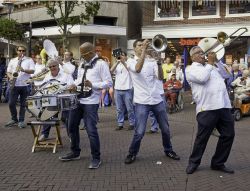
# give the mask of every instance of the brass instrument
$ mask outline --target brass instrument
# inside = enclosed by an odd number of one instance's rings
[[[23,60],[24,55],[22,55],[19,59],[17,66],[15,70],[12,74],[12,79],[9,81],[10,85],[10,89],[13,89],[15,87],[15,83],[17,79],[17,78],[19,75],[20,70],[21,66],[21,64]]]
[[[199,41],[198,46],[203,50],[205,55],[206,55],[211,52],[215,52],[218,60],[219,60],[224,56],[225,52],[225,47],[230,45],[230,44],[241,36],[245,33],[249,31],[248,30],[246,27],[241,27],[236,30],[231,34],[229,36],[224,32],[222,31],[217,34],[217,39],[213,38],[204,38]],[[242,29],[242,32],[236,36],[235,35],[239,31],[241,31]],[[234,38],[231,37],[235,36]]]
[[[50,70],[48,67],[45,67],[42,71],[36,74],[29,79],[24,82],[27,83],[31,83],[35,81],[39,81],[43,80],[45,76]]]
[[[166,38],[162,35],[161,34],[157,34],[152,40],[151,44],[150,44],[153,49],[157,52],[161,52],[165,50],[167,47],[167,38]]]

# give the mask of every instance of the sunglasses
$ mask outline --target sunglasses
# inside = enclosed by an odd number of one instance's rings
[[[17,50],[20,52],[25,52],[27,50]]]
[[[48,67],[51,68],[58,66],[56,65],[53,65],[51,66]]]

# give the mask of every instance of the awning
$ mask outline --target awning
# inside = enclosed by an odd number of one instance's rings
[[[125,36],[126,36],[126,27],[112,26],[94,25],[77,25],[73,27],[70,30],[71,33],[76,35],[77,34],[91,34],[106,35]],[[61,35],[60,30],[62,30],[58,27],[57,26],[53,27],[46,27],[42,28],[32,29],[32,36],[52,36]]]
[[[217,33],[221,31],[225,32],[229,35],[233,33],[236,30],[241,27],[245,27],[249,30],[250,30],[250,24],[244,24],[232,24],[228,25],[224,24],[198,25],[191,25],[165,26],[156,26],[158,25],[143,27],[142,30],[142,38],[153,38],[155,35],[160,34],[164,35],[167,38],[187,38],[208,37],[217,37]],[[250,36],[250,31],[247,31],[243,36]],[[238,35],[239,33],[235,34]]]

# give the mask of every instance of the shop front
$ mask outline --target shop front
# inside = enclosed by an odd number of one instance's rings
[[[177,57],[177,59],[182,58],[182,62],[184,62],[184,56],[185,54],[189,55],[188,53],[190,49],[194,46],[198,45],[200,40],[206,37],[217,38],[217,34],[222,31],[229,35],[231,34],[241,27],[245,27],[250,29],[250,24],[249,26],[235,25],[215,25],[211,26],[207,25],[193,25],[187,26],[179,26],[178,27],[170,26],[169,27],[165,26],[157,27],[159,26],[149,27],[144,27],[142,30],[142,38],[147,38],[152,39],[155,35],[160,34],[164,35],[168,40],[168,46],[165,52],[165,56],[170,56],[173,62]],[[235,59],[240,63],[248,64],[248,50],[250,46],[250,32],[248,31],[243,34],[236,39],[232,41],[228,46],[225,46],[225,54],[223,58],[226,64],[232,64]],[[235,38],[235,37],[245,30],[241,30],[234,35],[231,39]],[[189,57],[185,60],[187,63],[185,64],[190,64],[191,61]]]

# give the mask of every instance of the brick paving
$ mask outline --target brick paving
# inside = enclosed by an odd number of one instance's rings
[[[62,130],[63,147],[58,147],[57,153],[53,154],[51,150],[39,150],[34,153],[31,152],[33,141],[32,133],[30,128],[20,129],[16,127],[10,128],[5,128],[4,125],[9,119],[9,113],[7,104],[0,103],[0,191],[10,190],[31,191],[54,191],[58,190],[65,191],[85,191],[89,190],[98,191],[128,191],[132,190],[151,191],[165,190],[172,191],[218,191],[222,190],[233,191],[248,191],[250,188],[250,156],[249,152],[250,132],[249,117],[245,117],[240,121],[236,123],[236,135],[234,144],[227,165],[231,167],[235,170],[235,174],[230,175],[210,170],[210,160],[215,150],[217,138],[212,135],[210,139],[203,157],[202,162],[197,172],[191,175],[186,175],[185,171],[194,135],[196,131],[195,112],[195,106],[190,105],[190,94],[187,92],[186,97],[187,102],[183,111],[169,115],[169,119],[172,136],[172,141],[174,149],[181,157],[181,161],[174,161],[164,156],[160,133],[151,135],[146,134],[142,142],[141,148],[136,162],[130,165],[125,165],[123,161],[127,154],[128,148],[132,138],[133,132],[124,130],[118,132],[114,130],[116,126],[115,115],[115,107],[108,107],[99,111],[101,121],[98,126],[100,136],[102,159],[103,163],[99,169],[95,170],[90,170],[87,168],[90,160],[90,152],[88,139],[85,131],[81,131],[81,160],[69,162],[62,162],[58,160],[59,156],[69,151],[69,141],[67,137],[65,129]]]

